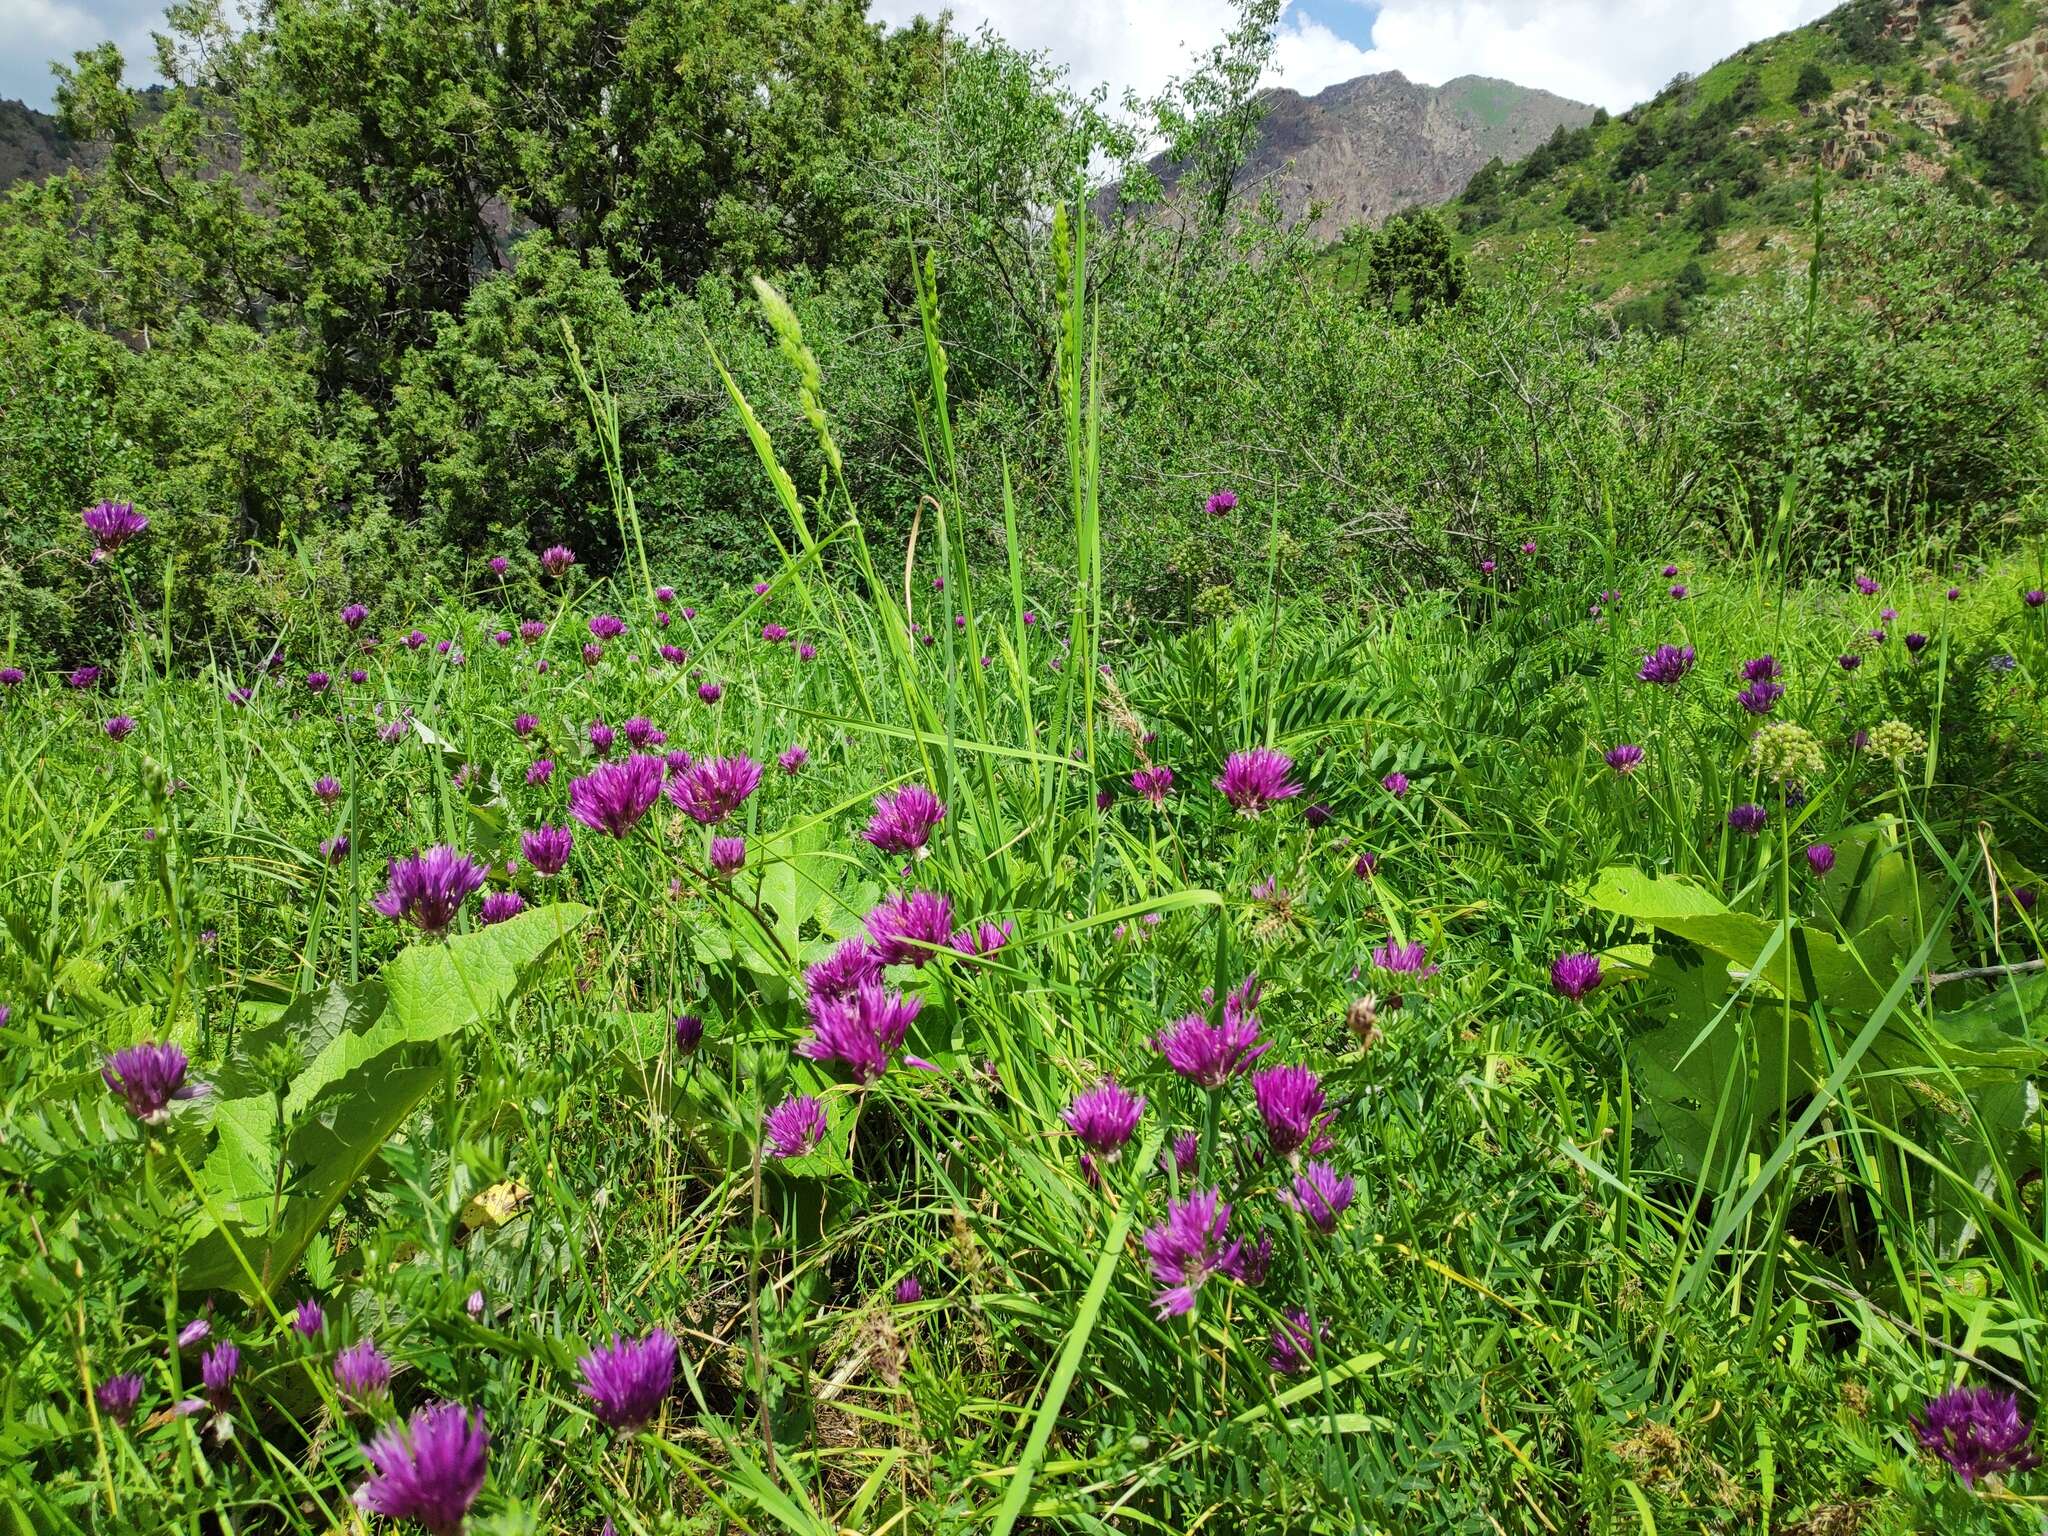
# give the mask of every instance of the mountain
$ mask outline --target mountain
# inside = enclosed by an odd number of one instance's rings
[[[0,189],[24,179],[40,180],[82,160],[81,149],[60,130],[56,118],[36,110],[17,100],[0,99]]]
[[[2048,106],[2048,0],[1853,0],[1813,24],[1750,45],[1697,78],[1680,77],[1651,100],[1610,120],[1562,131],[1518,164],[1488,164],[1444,211],[1474,271],[1481,274],[1509,267],[1534,240],[1564,238],[1573,252],[1572,278],[1628,321],[1673,329],[1691,299],[1804,266],[1811,248],[1811,208],[1816,174],[1825,189],[1852,180],[1904,173],[1941,182],[1970,200],[2007,203],[2039,213],[2048,197],[2048,164],[2042,157],[2042,117]]]
[[[1394,212],[1451,198],[1489,161],[1513,162],[1542,145],[1555,130],[1577,128],[1594,118],[1593,107],[1505,81],[1465,76],[1437,87],[1415,84],[1396,71],[1347,80],[1308,98],[1286,88],[1267,92],[1259,139],[1236,180],[1238,193],[1250,198],[1270,189],[1286,216],[1301,218],[1315,202],[1324,206],[1313,227],[1327,241],[1355,222],[1379,223]],[[1171,195],[1183,169],[1161,156],[1149,166]]]

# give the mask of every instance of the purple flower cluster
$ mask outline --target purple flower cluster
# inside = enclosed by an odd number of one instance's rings
[[[466,899],[485,883],[487,869],[451,845],[436,845],[416,855],[393,861],[388,867],[386,889],[371,902],[376,911],[392,920],[408,923],[429,935],[443,934],[453,923]]]
[[[619,761],[600,764],[587,776],[570,782],[569,803],[571,814],[586,826],[614,837],[624,837],[635,828],[662,792],[663,766],[661,758],[637,754]]]
[[[372,1471],[354,1495],[354,1502],[365,1511],[399,1520],[414,1520],[432,1536],[459,1536],[469,1509],[481,1490],[487,1467],[489,1437],[482,1412],[444,1401],[416,1409],[408,1424],[390,1424],[360,1449]]]
[[[609,1346],[597,1346],[580,1360],[581,1393],[591,1400],[593,1413],[610,1428],[623,1432],[638,1431],[658,1415],[672,1388],[678,1355],[676,1341],[659,1327],[638,1341],[615,1334]]]
[[[2016,1394],[1988,1387],[1972,1388],[1958,1387],[1934,1397],[1913,1424],[1920,1446],[1952,1467],[1966,1487],[1974,1487],[1979,1480],[2039,1466],[2040,1458],[2032,1448],[2033,1425],[2021,1411]]]
[[[896,855],[923,853],[931,833],[945,816],[948,809],[927,787],[913,782],[876,797],[873,814],[859,836],[882,852]]]
[[[1226,761],[1223,774],[1212,783],[1239,816],[1256,817],[1272,806],[1302,793],[1302,787],[1289,779],[1294,765],[1291,757],[1268,748],[1261,747],[1231,754]]]

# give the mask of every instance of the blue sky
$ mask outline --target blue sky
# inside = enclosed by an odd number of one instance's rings
[[[1744,44],[1811,20],[1831,8],[1832,0],[1367,0],[1292,0],[1282,19],[1274,80],[1309,93],[1357,75],[1393,68],[1431,85],[1461,74],[1492,75],[1620,110],[1652,94],[1680,70],[1699,71]],[[1219,40],[1232,20],[1231,0],[869,0],[876,17],[898,23],[917,13],[949,9],[967,31],[986,23],[1018,45],[1043,51],[1068,68],[1076,84],[1152,92],[1186,67],[1190,54]],[[153,77],[150,31],[160,22],[161,0],[0,0],[0,30],[10,43],[0,54],[0,92],[46,108],[52,98],[48,62],[110,37],[122,45],[134,84]]]

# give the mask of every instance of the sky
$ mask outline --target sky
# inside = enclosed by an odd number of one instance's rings
[[[1742,45],[1815,19],[1837,0],[1289,0],[1278,40],[1275,81],[1308,94],[1355,76],[1392,69],[1429,85],[1463,74],[1491,75],[1619,111],[1648,98],[1680,71],[1698,72]],[[871,0],[871,14],[890,23],[949,7],[963,31],[988,24],[1016,45],[1045,52],[1068,69],[1075,85],[1149,94],[1186,69],[1191,55],[1221,39],[1233,14],[1228,0]],[[0,0],[0,97],[18,97],[46,110],[52,101],[48,62],[111,37],[121,45],[134,84],[152,79],[150,33],[160,20],[162,0]]]

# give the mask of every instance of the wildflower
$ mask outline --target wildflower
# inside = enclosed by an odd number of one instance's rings
[[[571,828],[542,825],[521,834],[520,843],[521,855],[537,874],[547,877],[559,875],[566,866],[573,848],[574,838]]]
[[[678,1053],[687,1055],[695,1052],[701,1044],[704,1032],[704,1023],[700,1016],[689,1014],[672,1015],[671,1024],[673,1037]]]
[[[2044,603],[2048,603],[2048,592],[2041,589],[2030,589],[2021,595],[2023,601],[2029,608],[2037,608],[2042,607]]]
[[[674,588],[664,585],[656,588],[655,594],[657,601],[665,604],[673,602],[675,595]]]
[[[509,559],[501,555],[490,557],[487,562],[487,566],[491,573],[501,577],[509,571],[510,563]]]
[[[524,898],[518,891],[502,890],[488,893],[481,904],[479,916],[481,926],[487,927],[519,915],[525,908]]]
[[[1113,791],[1106,787],[1097,791],[1094,797],[1095,808],[1099,812],[1107,811],[1113,806],[1115,798]]]
[[[1320,1232],[1327,1235],[1334,1231],[1339,1217],[1353,1202],[1355,1190],[1354,1180],[1348,1176],[1341,1176],[1326,1162],[1307,1162],[1293,1179],[1291,1192],[1283,1197],[1289,1205],[1298,1211]]]
[[[901,1046],[921,1006],[921,1000],[883,987],[871,980],[858,985],[850,994],[835,996],[813,995],[809,1003],[812,1022],[811,1034],[798,1045],[798,1053],[812,1060],[841,1062],[862,1083],[875,1081],[888,1069],[890,1054]]]
[[[1301,794],[1301,787],[1287,779],[1294,766],[1291,758],[1272,749],[1261,747],[1229,755],[1223,774],[1212,783],[1240,816],[1255,817],[1274,804]]]
[[[792,1158],[809,1152],[822,1142],[827,1129],[825,1110],[816,1098],[807,1095],[791,1096],[769,1111],[764,1119],[764,1129],[773,1156],[783,1159]]]
[[[1827,875],[1834,867],[1836,862],[1836,854],[1834,849],[1826,843],[1814,843],[1805,849],[1804,856],[1813,875],[1820,877]]]
[[[1352,863],[1351,871],[1355,878],[1363,881],[1372,879],[1375,874],[1379,860],[1378,855],[1368,851],[1359,853]]]
[[[636,754],[620,761],[603,763],[585,777],[570,781],[569,804],[572,815],[586,826],[618,838],[630,833],[652,806],[662,788],[663,764],[660,758]]]
[[[719,825],[730,819],[758,787],[762,772],[761,765],[749,756],[698,759],[667,783],[664,793],[682,811],[700,825]]]
[[[1766,824],[1768,817],[1766,809],[1759,805],[1747,803],[1735,806],[1727,813],[1726,822],[1731,829],[1744,836],[1756,836]]]
[[[1926,647],[1929,642],[1929,637],[1923,633],[1915,632],[1909,632],[1903,638],[1903,643],[1909,654],[1916,655]]]
[[[1882,722],[1871,731],[1864,750],[1872,756],[1886,761],[1897,771],[1902,771],[1908,760],[1924,757],[1929,746],[1924,735],[1904,722],[1893,719]]]
[[[864,984],[880,982],[883,972],[882,957],[861,937],[843,940],[825,959],[808,967],[805,972],[806,989],[814,1003],[820,999],[842,999],[854,996]]]
[[[1155,1037],[1153,1044],[1177,1074],[1205,1088],[1219,1088],[1234,1076],[1242,1075],[1270,1046],[1259,1038],[1262,1024],[1254,1011],[1257,996],[1255,984],[1250,980],[1227,1000],[1221,1022],[1211,1025],[1201,1013],[1191,1013],[1170,1024]]]
[[[1173,783],[1174,775],[1170,768],[1161,765],[1144,767],[1134,771],[1130,778],[1133,790],[1150,804],[1156,807],[1163,805]]]
[[[807,663],[814,661],[818,653],[816,647],[811,641],[800,641],[797,647],[797,654],[800,661]]]
[[[404,643],[408,649],[417,651],[427,643],[429,637],[422,630],[414,629],[404,637]]]
[[[1838,665],[1845,671],[1853,671],[1859,668],[1862,663],[1862,656],[1854,653],[1849,653],[1838,656]]]
[[[192,1319],[180,1329],[176,1342],[180,1351],[187,1350],[206,1339],[211,1334],[210,1323],[205,1316]]]
[[[118,714],[103,721],[103,732],[115,743],[121,742],[136,729],[137,723],[133,717],[123,714]]]
[[[700,701],[706,705],[716,704],[722,696],[723,692],[722,686],[716,682],[708,680],[700,684],[697,691]]]
[[[373,1469],[353,1498],[362,1509],[395,1519],[416,1521],[432,1536],[459,1536],[469,1509],[480,1492],[486,1472],[489,1438],[482,1412],[444,1401],[416,1409],[408,1426],[388,1425],[361,1449]]]
[[[1737,695],[1737,701],[1746,713],[1753,715],[1767,715],[1785,692],[1782,685],[1772,681],[1758,681],[1751,684]]]
[[[729,878],[743,867],[745,860],[745,843],[743,837],[713,837],[709,850],[709,863],[714,874],[721,878]]]
[[[905,1277],[895,1286],[894,1299],[898,1305],[910,1305],[922,1300],[923,1290],[920,1282],[914,1275]]]
[[[1208,497],[1206,503],[1206,510],[1211,517],[1223,516],[1234,510],[1239,502],[1235,492],[1227,488],[1217,490]]]
[[[1559,956],[1550,969],[1550,980],[1555,991],[1573,1001],[1580,1001],[1600,984],[1602,977],[1600,961],[1596,955],[1584,952],[1567,952]]]
[[[1436,975],[1440,969],[1427,961],[1427,945],[1419,941],[1405,944],[1391,937],[1387,942],[1374,948],[1371,956],[1373,965],[1379,970],[1396,975],[1406,975],[1421,979]]]
[[[583,1380],[579,1390],[592,1401],[594,1414],[612,1430],[634,1432],[657,1416],[672,1387],[677,1359],[677,1344],[664,1330],[657,1328],[638,1341],[614,1334],[611,1344],[593,1349],[578,1363]]]
[[[769,583],[765,581],[757,581],[752,589],[755,596],[766,596],[771,589]]]
[[[392,1372],[390,1363],[378,1350],[371,1338],[366,1337],[336,1353],[332,1369],[334,1382],[338,1393],[346,1405],[358,1411],[368,1411],[388,1393]]]
[[[664,642],[658,649],[658,653],[665,662],[678,667],[685,665],[689,658],[689,651]]]
[[[1309,1068],[1297,1065],[1281,1065],[1257,1071],[1252,1078],[1254,1095],[1272,1149],[1281,1156],[1290,1156],[1306,1145],[1316,1131],[1316,1121],[1323,1111],[1325,1102],[1318,1075]]]
[[[1643,681],[1662,686],[1675,686],[1693,667],[1696,660],[1695,649],[1691,646],[1675,647],[1669,644],[1660,644],[1645,657],[1638,670],[1638,677]]]
[[[573,552],[565,546],[555,545],[544,551],[540,558],[540,564],[548,576],[556,578],[563,576],[577,562]]]
[[[531,619],[520,622],[518,626],[519,636],[523,642],[530,645],[538,642],[544,638],[548,631],[548,626],[544,621]]]
[[[1497,563],[1490,558],[1481,560],[1479,567],[1482,574],[1486,576],[1492,576],[1497,571]]]
[[[1014,923],[1006,918],[999,924],[986,921],[956,930],[951,937],[951,948],[964,955],[985,956],[1004,948],[1014,935]]]
[[[308,1298],[302,1300],[296,1305],[289,1326],[303,1338],[310,1339],[320,1334],[325,1325],[324,1311],[316,1300]]]
[[[480,1321],[484,1316],[486,1305],[485,1293],[480,1289],[474,1289],[465,1301],[465,1311],[472,1321]]]
[[[540,758],[530,765],[526,772],[526,782],[531,786],[545,785],[551,778],[555,768],[553,761],[547,758]]]
[[[2034,1426],[2021,1411],[2016,1394],[1986,1387],[1973,1389],[1958,1387],[1930,1399],[1922,1416],[1911,1421],[1922,1447],[1950,1465],[1968,1488],[1980,1479],[2028,1469],[2040,1464],[2030,1445]]]
[[[1193,1191],[1185,1200],[1169,1202],[1166,1218],[1159,1225],[1146,1231],[1143,1238],[1154,1278],[1165,1287],[1154,1300],[1161,1317],[1183,1316],[1193,1310],[1201,1287],[1213,1273],[1227,1273],[1241,1255],[1241,1245],[1227,1240],[1231,1208],[1214,1189]]]
[[[1876,580],[1863,575],[1857,575],[1854,579],[1854,585],[1857,591],[1866,596],[1875,595],[1881,588]]]
[[[892,854],[922,854],[932,831],[945,816],[948,808],[922,784],[910,783],[876,797],[873,815],[859,836],[882,852]]]
[[[103,501],[81,513],[82,524],[95,541],[94,561],[103,559],[146,530],[150,519],[135,512],[132,503]]]
[[[1404,798],[1408,791],[1410,782],[1406,775],[1398,771],[1387,774],[1381,781],[1383,788],[1396,799]]]
[[[232,1435],[231,1414],[234,1406],[233,1383],[239,1371],[240,1355],[238,1347],[230,1341],[221,1341],[203,1357],[201,1368],[201,1397],[184,1400],[176,1406],[180,1414],[190,1414],[210,1410],[213,1415],[211,1425],[217,1438],[224,1441]]]
[[[809,759],[808,750],[800,744],[793,743],[780,754],[776,760],[778,765],[786,775],[794,775],[802,769]]]
[[[197,1098],[207,1091],[205,1085],[185,1083],[189,1063],[182,1049],[173,1043],[143,1042],[105,1056],[101,1076],[109,1089],[123,1098],[131,1112],[146,1125],[160,1125],[168,1118],[171,1102]]]
[[[1143,1112],[1145,1100],[1142,1096],[1133,1096],[1113,1079],[1106,1078],[1096,1086],[1079,1094],[1062,1114],[1062,1119],[1072,1133],[1092,1152],[1106,1158],[1113,1158],[1129,1140]]]
[[[102,669],[95,665],[85,665],[74,670],[66,677],[66,685],[73,689],[81,691],[90,689],[95,686],[102,674]]]
[[[1946,591],[1945,596],[1947,601],[1954,602],[1960,600],[1962,593],[1960,588],[1952,585]]]
[[[322,804],[331,806],[339,801],[343,796],[344,788],[340,782],[331,775],[324,775],[312,785],[312,792]]]
[[[775,644],[782,643],[788,639],[788,630],[782,624],[770,622],[762,627],[761,637],[764,642]]]
[[[1669,596],[1675,600],[1684,600],[1688,595],[1688,588],[1683,584],[1673,584],[1669,589]]]
[[[2010,654],[2000,654],[1990,658],[1987,664],[1990,670],[2000,673],[2010,673],[2017,669],[2017,658]]]
[[[1269,1366],[1276,1374],[1291,1376],[1300,1373],[1312,1364],[1319,1337],[1327,1337],[1329,1327],[1325,1322],[1319,1329],[1312,1326],[1308,1313],[1300,1309],[1289,1309],[1275,1326],[1270,1337],[1268,1360]]]
[[[1175,1135],[1168,1150],[1162,1157],[1162,1165],[1170,1160],[1172,1168],[1183,1177],[1191,1176],[1196,1169],[1199,1158],[1199,1139],[1193,1131],[1186,1131]]]
[[[1825,761],[1819,742],[1806,730],[1792,721],[1776,721],[1761,727],[1752,739],[1748,756],[1750,764],[1776,784],[1802,784],[1820,777],[1825,771]]]
[[[139,1374],[126,1373],[111,1377],[101,1382],[95,1390],[95,1397],[99,1410],[116,1424],[125,1427],[132,1420],[140,1399],[143,1383]]]
[[[0,685],[11,689],[18,686],[25,681],[26,673],[20,667],[8,666],[0,668]]]
[[[360,668],[352,668],[348,674],[351,684],[361,685],[367,682],[367,672]]]
[[[591,641],[581,647],[581,658],[586,668],[595,668],[603,658],[604,650],[601,642]],[[545,661],[538,665],[545,669]]]
[[[1752,683],[1773,681],[1783,675],[1783,669],[1774,655],[1766,654],[1744,662],[1741,671],[1744,680]]]
[[[890,898],[868,914],[863,922],[870,940],[885,964],[910,964],[921,968],[936,952],[950,947],[952,916],[949,900],[941,894],[920,890]]]
[[[693,621],[697,615],[697,610],[692,606],[684,606],[680,611],[682,618],[686,621]]]
[[[484,883],[487,869],[450,845],[436,845],[417,855],[394,861],[388,866],[386,890],[372,901],[375,909],[387,918],[412,924],[428,935],[439,935],[452,924],[464,901]]]

